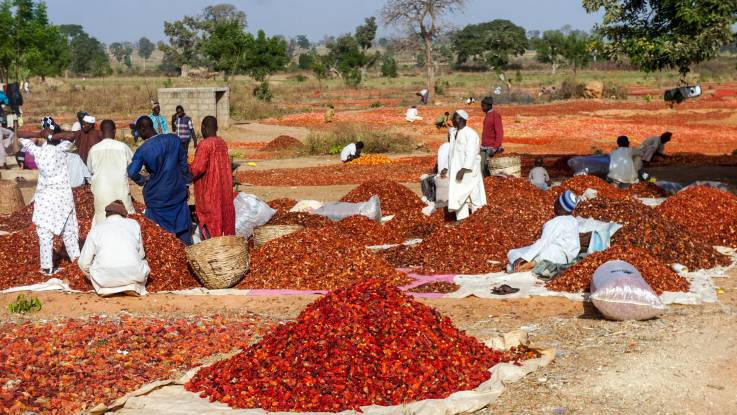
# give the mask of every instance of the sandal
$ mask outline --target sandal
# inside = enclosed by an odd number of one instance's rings
[[[519,292],[519,288],[514,288],[508,285],[505,284],[498,287],[493,288],[491,292],[496,295],[506,295],[513,294]]]

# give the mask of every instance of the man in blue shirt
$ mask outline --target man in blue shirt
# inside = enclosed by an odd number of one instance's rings
[[[167,120],[160,112],[161,111],[159,102],[152,102],[152,112],[149,116],[154,124],[154,128],[158,134],[167,134],[170,132]]]
[[[145,142],[137,149],[127,170],[128,176],[137,184],[143,186],[143,194],[146,207],[145,215],[167,231],[174,234],[187,245],[192,245],[192,222],[188,202],[188,190],[187,185],[192,182],[192,177],[187,163],[186,154],[177,137],[172,134],[157,134],[150,117],[142,116],[137,120],[135,125],[137,133]],[[144,166],[149,176],[141,176],[141,170]]]

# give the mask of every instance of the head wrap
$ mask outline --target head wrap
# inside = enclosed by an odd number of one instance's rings
[[[127,217],[128,212],[124,205],[122,201],[116,200],[108,205],[105,209],[105,211],[108,216],[113,214],[122,216],[123,217]]]
[[[464,110],[459,110],[455,112],[462,118],[467,121],[469,120],[469,116],[467,112]]]
[[[96,118],[92,116],[88,115],[85,115],[82,119],[82,120],[84,123],[93,124],[96,122]]]
[[[77,121],[76,123],[75,121],[71,128],[72,133],[73,132],[76,132],[81,130],[81,126],[79,122]]]
[[[152,101],[151,106],[152,104],[152,109],[157,107],[161,107],[160,106],[159,102],[155,101]]]
[[[574,193],[569,190],[567,190],[559,197],[558,201],[561,207],[568,212],[572,212],[576,207],[578,203],[578,198]]]
[[[46,129],[52,129],[55,124],[55,122],[52,117],[48,116],[47,116],[42,119],[41,124],[41,128],[45,130]]]

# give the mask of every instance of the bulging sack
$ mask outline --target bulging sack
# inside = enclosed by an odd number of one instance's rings
[[[378,196],[374,195],[367,202],[359,203],[353,203],[341,202],[326,204],[312,213],[327,217],[331,220],[336,222],[351,216],[363,215],[377,222],[381,221],[382,214],[381,211],[380,200]]]
[[[609,172],[610,159],[609,155],[592,155],[590,156],[580,156],[569,159],[567,163],[575,175],[584,174],[602,176],[606,176]]]
[[[646,320],[656,317],[665,310],[665,306],[657,295],[642,277],[638,270],[632,265],[623,261],[616,260],[605,263],[596,270],[590,286],[590,298],[594,305],[607,319],[624,321],[629,320]]]
[[[243,193],[239,193],[234,202],[236,217],[236,235],[247,238],[251,236],[254,228],[266,224],[274,215],[277,212],[269,206],[266,202],[254,195]]]

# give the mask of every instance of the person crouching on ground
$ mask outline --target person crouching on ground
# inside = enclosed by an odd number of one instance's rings
[[[551,264],[562,265],[571,263],[578,257],[581,248],[578,221],[571,215],[578,202],[578,198],[570,191],[565,191],[555,203],[555,211],[556,217],[546,222],[543,228],[541,237],[534,244],[527,247],[511,250],[508,254],[508,260],[511,267],[510,271],[517,272],[524,272],[532,270],[538,265],[546,261]]]
[[[542,157],[537,157],[535,160],[535,166],[530,172],[528,178],[529,182],[533,185],[540,189],[545,191],[550,188],[551,182],[549,175],[547,171],[543,166],[544,165],[544,161]]]
[[[635,158],[641,156],[640,150],[630,148],[629,138],[625,136],[621,136],[617,138],[618,148],[610,154],[610,162],[607,180],[620,188],[626,188],[638,182],[638,172],[635,166]]]
[[[361,153],[364,147],[364,143],[361,141],[357,141],[359,142],[349,144],[342,149],[340,157],[342,162],[345,163],[350,162],[361,157]]]
[[[89,278],[97,294],[104,296],[122,293],[134,293],[138,295],[146,295],[145,287],[150,269],[145,257],[140,225],[134,220],[127,218],[127,209],[122,201],[117,200],[108,205],[105,209],[107,220],[90,230],[81,253],[78,263],[79,267]]]
[[[487,204],[482,175],[479,151],[480,137],[473,129],[467,126],[469,115],[462,109],[453,114],[453,123],[455,130],[452,130],[450,153],[448,169],[449,177],[448,210],[456,213],[456,219],[460,221],[465,219],[473,212]]]
[[[419,114],[419,112],[416,106],[413,106],[407,110],[406,115],[406,121],[410,122],[410,123],[423,120],[423,119]]]

